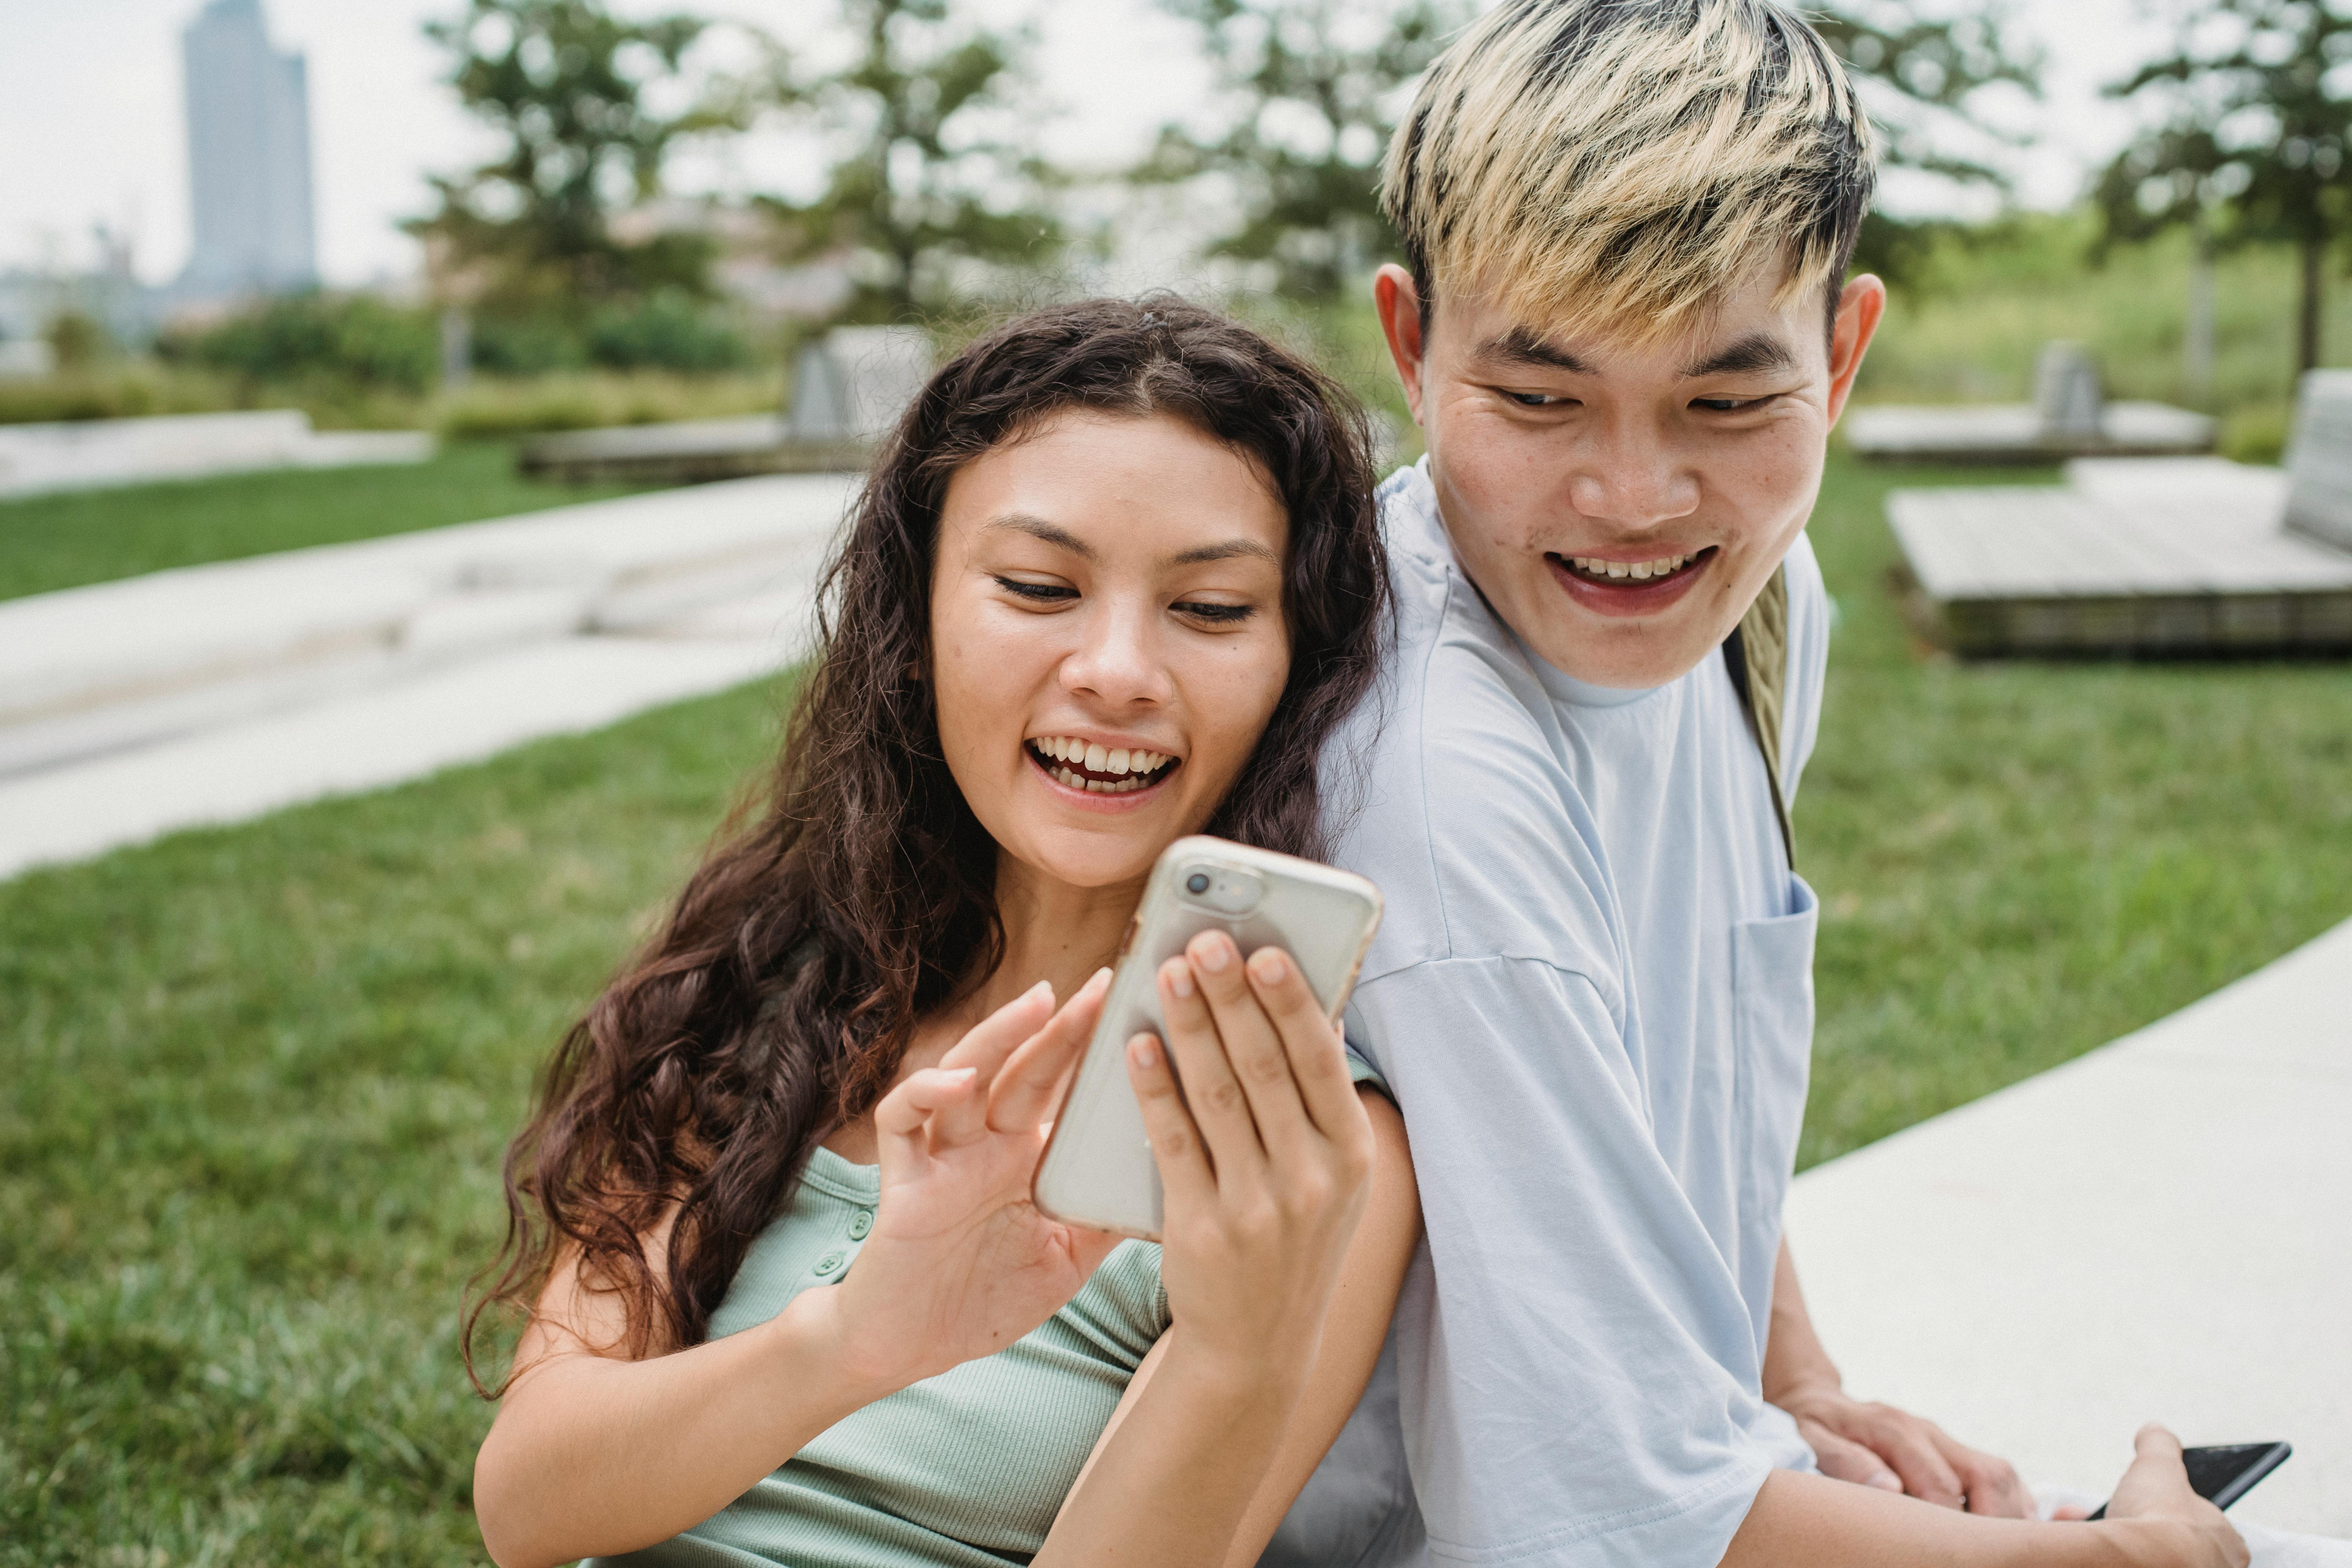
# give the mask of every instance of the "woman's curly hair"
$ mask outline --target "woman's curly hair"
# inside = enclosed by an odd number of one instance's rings
[[[775,1216],[816,1143],[881,1098],[919,1019],[987,978],[1002,955],[993,841],[974,817],[941,756],[927,668],[933,554],[947,486],[960,467],[1067,410],[1181,418],[1254,461],[1288,512],[1283,604],[1292,647],[1287,682],[1256,749],[1206,830],[1244,842],[1313,857],[1325,846],[1319,768],[1331,734],[1373,684],[1386,625],[1387,587],[1364,416],[1334,382],[1250,330],[1170,295],[1096,300],[1038,310],[975,341],[929,380],[884,446],[821,586],[820,657],[797,705],[761,808],[717,840],[656,934],[565,1036],[504,1166],[509,1232],[465,1316],[468,1366],[484,1310],[499,1304],[528,1311],[558,1258],[576,1254],[585,1285],[624,1298],[633,1355],[698,1343],[752,1241]],[[661,1267],[649,1262],[645,1237],[675,1210]]]

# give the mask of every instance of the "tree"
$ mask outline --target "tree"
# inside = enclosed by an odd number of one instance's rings
[[[1839,0],[1807,15],[1859,83],[1878,136],[1880,167],[1919,171],[1967,186],[2006,192],[2011,182],[1999,167],[1953,151],[1956,142],[1988,138],[2014,144],[2017,139],[1993,129],[1980,110],[1986,89],[2004,86],[2039,94],[2040,56],[2017,51],[2002,37],[2003,6],[1984,1],[1942,18],[1921,18],[1910,6],[1884,0]],[[1865,218],[1854,264],[1898,282],[1914,276],[1940,223],[1903,220],[1875,209]]]
[[[2298,252],[2301,279],[2296,340],[2297,369],[2305,372],[2319,363],[2326,254],[2351,219],[2352,168],[2346,153],[2352,136],[2352,87],[2342,77],[2352,53],[2352,21],[2327,0],[2201,0],[2178,7],[2179,44],[2173,56],[2148,64],[2108,90],[2120,99],[2147,94],[2165,102],[2169,117],[2133,142],[2103,173],[2095,190],[2105,244],[2140,240],[2175,224],[2192,226],[2202,247],[2260,241],[2288,241]]]
[[[1052,178],[1040,162],[1025,153],[1009,130],[1021,38],[950,26],[948,0],[842,0],[842,16],[856,38],[856,54],[845,67],[823,75],[801,76],[779,51],[774,89],[785,110],[837,147],[822,191],[813,200],[763,199],[785,229],[788,258],[850,252],[858,286],[847,313],[868,320],[898,321],[949,305],[988,267],[1040,265],[1058,254],[1065,237],[1048,200]]]
[[[1378,204],[1379,165],[1412,83],[1471,12],[1463,0],[1161,0],[1165,10],[1196,26],[1228,109],[1224,128],[1204,138],[1180,125],[1167,125],[1134,177],[1142,182],[1178,182],[1222,170],[1239,184],[1238,222],[1211,246],[1211,253],[1273,264],[1276,289],[1295,297],[1319,301],[1336,297],[1370,265],[1393,254],[1394,241]]]
[[[1223,129],[1209,136],[1170,125],[1133,177],[1145,182],[1183,181],[1216,170],[1234,179],[1241,194],[1235,223],[1212,245],[1212,253],[1273,263],[1277,288],[1302,298],[1328,299],[1394,247],[1376,199],[1380,161],[1415,79],[1478,8],[1471,0],[1160,0],[1164,9],[1196,25],[1226,105]],[[1986,3],[1945,19],[1922,19],[1893,0],[1843,0],[1832,9],[1808,14],[1855,75],[1877,85],[1873,106],[1886,163],[1976,184],[2005,185],[1998,169],[1949,151],[1957,126],[1980,136],[1990,129],[1978,112],[1979,94],[1998,83],[2037,91],[2039,59],[2011,51],[2000,36],[1999,6]],[[1929,228],[1874,214],[1864,226],[1859,263],[1900,276],[1921,249]]]
[[[740,93],[721,89],[667,115],[647,107],[647,89],[679,79],[685,54],[706,31],[705,21],[680,14],[635,22],[614,17],[601,0],[470,0],[458,20],[427,23],[425,33],[455,57],[449,80],[468,110],[498,129],[508,143],[500,156],[460,176],[432,178],[440,210],[406,226],[426,239],[443,275],[472,273],[472,293],[509,308],[583,309],[593,300],[668,288],[707,294],[710,244],[699,236],[665,233],[625,246],[610,232],[612,213],[658,195],[667,155],[684,138],[741,127],[749,109]]]

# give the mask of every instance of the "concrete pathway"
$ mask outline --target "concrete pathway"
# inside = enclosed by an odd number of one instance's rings
[[[2029,1478],[2105,1492],[2127,1461],[2131,1433],[2146,1419],[2164,1420],[2189,1444],[2287,1439],[2296,1454],[2232,1512],[2278,1528],[2352,1536],[2352,921],[2270,966],[2113,1045],[1804,1173],[1790,1199],[1788,1224],[1813,1312],[1852,1391],[1928,1414],[1958,1437],[2011,1458]]]
[[[562,508],[529,516],[203,566],[0,604],[0,874],[95,854],[192,825],[236,821],[304,800],[393,784],[551,733],[596,728],[642,709],[725,688],[789,663],[806,650],[814,578],[855,486],[847,476],[766,478]]]

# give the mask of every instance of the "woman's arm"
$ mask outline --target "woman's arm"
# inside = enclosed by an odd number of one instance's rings
[[[1422,1232],[1420,1210],[1402,1118],[1392,1103],[1376,1089],[1359,1089],[1372,1129],[1374,1152],[1370,1198],[1344,1261],[1312,1371],[1261,1485],[1244,1514],[1224,1559],[1225,1568],[1248,1568],[1259,1556],[1359,1403],[1382,1349],[1399,1291]],[[1073,1489],[1072,1502],[1087,1493],[1096,1463],[1131,1411],[1147,1396],[1168,1344],[1165,1335],[1141,1364]],[[1078,1507],[1097,1506],[1091,1497]]]
[[[651,1545],[709,1518],[846,1415],[904,1386],[997,1349],[1034,1329],[1079,1289],[1116,1239],[1045,1220],[1028,1199],[1045,1117],[1097,1014],[1108,974],[1093,979],[1056,1015],[1044,987],[1001,1009],[964,1037],[937,1068],[911,1073],[876,1109],[883,1189],[874,1228],[844,1281],[803,1291],[775,1320],[724,1339],[637,1361],[619,1352],[628,1322],[621,1297],[583,1282],[576,1256],[554,1271],[517,1351],[516,1373],[476,1463],[476,1507],[486,1546],[502,1568],[530,1568]],[[646,1238],[650,1267],[662,1270],[670,1218]]]
[[[1147,1360],[1035,1560],[1038,1568],[1245,1563],[1254,1560],[1353,1408],[1376,1360],[1420,1224],[1400,1117],[1383,1100],[1370,1112],[1349,1086],[1339,1043],[1285,955],[1261,952],[1245,968],[1223,933],[1209,933],[1163,972],[1160,1001],[1185,1093],[1180,1100],[1164,1056],[1145,1040],[1129,1057],[1169,1198],[1163,1263],[1175,1322]]]

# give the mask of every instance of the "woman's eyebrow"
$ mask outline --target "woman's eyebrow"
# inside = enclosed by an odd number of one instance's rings
[[[1258,558],[1278,566],[1282,563],[1276,552],[1261,542],[1245,539],[1234,539],[1216,543],[1200,546],[1181,552],[1170,558],[1170,564],[1185,565],[1203,563],[1240,557]]]
[[[985,531],[1006,530],[1024,533],[1055,546],[1067,550],[1084,559],[1092,560],[1097,556],[1095,550],[1069,530],[1034,515],[1009,512],[994,519],[985,525]]]

